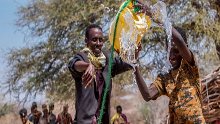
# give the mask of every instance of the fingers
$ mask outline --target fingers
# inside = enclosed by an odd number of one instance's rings
[[[135,58],[136,60],[139,56],[139,52],[142,50],[142,46],[140,42],[137,46],[137,49],[135,49]]]
[[[84,79],[88,79],[86,78],[92,77],[93,73],[92,69],[91,68],[87,68],[87,69],[83,75],[82,78]]]
[[[90,87],[92,87],[93,86],[94,78],[91,78],[85,86],[85,88]]]
[[[137,13],[140,14],[141,13],[145,13],[145,8],[143,4],[136,2],[138,3],[134,3],[136,4],[132,6],[135,8],[139,8],[138,9]]]
[[[83,75],[82,77],[82,81],[83,85],[85,88],[89,87],[93,85],[93,82],[95,78],[94,74],[95,76],[95,70],[94,66],[90,63]]]
[[[94,78],[92,77],[94,76],[90,76],[86,78],[82,78],[82,81],[83,87],[88,88],[86,87],[92,86]]]
[[[138,45],[138,51],[141,51],[142,49],[142,44],[140,42]]]
[[[152,15],[151,11],[149,10],[151,10],[149,6],[149,5],[146,4],[146,5],[142,3],[139,1],[137,1],[134,6],[133,4],[133,7],[138,7],[139,8],[139,12],[138,10],[137,14],[144,13],[149,16],[151,17]]]
[[[89,78],[89,77],[94,75],[95,74],[95,70],[93,64],[92,66],[91,62],[85,71],[83,75],[83,78]]]
[[[145,8],[149,10],[150,9],[149,4],[150,3],[145,3],[145,4],[137,0],[137,4],[142,6],[142,8]]]
[[[137,1],[134,6],[137,7],[143,8],[144,4],[143,4],[138,1]]]

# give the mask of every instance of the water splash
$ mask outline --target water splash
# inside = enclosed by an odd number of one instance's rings
[[[136,69],[135,71],[135,67],[132,68],[134,68],[132,72],[132,78],[133,84],[133,88],[136,88],[137,86],[136,78],[135,73]]]
[[[138,28],[146,28],[147,30],[148,26],[144,15],[141,17],[140,17],[138,22],[132,21],[133,19],[130,13],[128,12],[127,12],[122,16],[124,16],[127,26],[128,24],[128,29],[122,29],[122,31],[120,35],[120,55],[124,61],[128,62],[129,63],[134,63],[136,62],[135,55],[135,49],[139,48],[138,47],[136,42],[138,39],[138,35],[142,36],[144,33],[138,30]],[[134,26],[135,25],[137,26]]]
[[[164,68],[165,71],[166,69],[166,72],[170,69],[171,65],[169,61],[170,51],[171,47],[172,31],[172,24],[169,17],[167,15],[166,4],[164,2],[160,1],[157,2],[157,3],[152,6],[151,7],[151,11],[153,16],[153,20],[158,23],[160,24],[158,25],[162,24],[162,25],[165,30],[165,32],[167,36],[167,59],[166,64]]]
[[[144,34],[145,33],[137,29],[140,28],[142,28],[147,30],[148,28],[148,26],[146,20],[145,15],[141,16],[136,22],[130,20],[133,20],[132,17],[129,12],[126,12],[124,15],[125,20],[127,25],[128,25],[129,29],[127,31],[124,29],[122,29],[120,41],[120,55],[124,61],[125,61],[129,63],[133,66],[132,77],[133,83],[133,87],[135,87],[137,86],[137,82],[136,81],[134,71],[135,73],[135,65],[131,64],[134,63],[136,63],[137,59],[136,61],[135,55],[135,51],[138,47],[136,42],[138,39],[138,35],[140,35],[142,37]],[[134,26],[135,25],[137,26]]]

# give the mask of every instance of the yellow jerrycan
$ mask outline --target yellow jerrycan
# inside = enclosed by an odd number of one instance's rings
[[[139,13],[135,12],[134,5],[135,0],[127,0],[122,3],[118,12],[111,24],[110,26],[109,33],[109,38],[110,42],[113,46],[114,43],[114,48],[117,53],[122,54],[131,47],[135,48],[140,42],[143,36],[151,26],[151,21],[149,16],[147,16],[143,13]],[[126,52],[124,55],[126,56]]]

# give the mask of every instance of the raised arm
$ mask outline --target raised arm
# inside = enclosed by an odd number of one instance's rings
[[[183,58],[185,60],[189,63],[192,64],[194,64],[193,56],[189,49],[188,49],[187,45],[184,40],[180,33],[174,28],[172,28],[172,34],[173,40],[179,50],[180,54]],[[136,5],[133,5],[140,8],[141,9],[140,12],[144,12],[145,14],[149,16],[153,19],[152,15],[153,15],[150,8],[148,4],[143,4],[143,1],[142,0],[138,0]],[[161,25],[161,21],[160,23],[159,20],[152,20],[154,21],[160,25]]]
[[[180,33],[174,28],[172,28],[172,38],[173,38],[172,40],[175,44],[178,49],[180,54],[183,58],[185,60],[189,63],[192,64],[194,64],[194,61],[193,56],[188,47],[186,43]]]
[[[159,92],[154,84],[153,84],[149,87],[148,88],[143,78],[140,73],[139,68],[140,67],[135,67],[136,71],[135,69],[135,76],[137,84],[142,96],[146,102],[147,101],[154,99],[153,100],[157,98],[159,96]]]

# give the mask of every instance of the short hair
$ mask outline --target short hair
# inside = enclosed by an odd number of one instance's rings
[[[27,109],[26,108],[22,108],[21,110],[20,108],[19,114],[20,116],[25,117],[27,114]]]
[[[119,104],[117,107],[116,105],[116,110],[121,109],[122,111],[122,108]]]
[[[90,29],[95,28],[97,28],[101,30],[102,32],[102,28],[98,25],[96,24],[93,24],[89,25],[86,29],[85,34],[85,38],[88,38],[89,37]]]
[[[37,107],[37,103],[36,102],[32,102],[32,106],[33,106]]]

